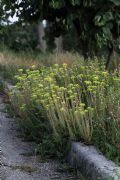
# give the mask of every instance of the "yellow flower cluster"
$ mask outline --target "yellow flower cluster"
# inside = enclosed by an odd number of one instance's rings
[[[106,91],[110,84],[112,78],[114,82],[119,80],[117,77],[115,78],[110,77],[109,73],[105,71],[101,68],[97,68],[91,65],[85,66],[79,66],[79,64],[75,65],[71,68],[67,68],[67,64],[60,65],[56,64],[52,67],[43,67],[39,70],[31,69],[33,70],[28,69],[24,74],[22,69],[19,69],[19,75],[16,76],[17,80],[17,83],[15,87],[14,93],[11,94],[11,101],[13,101],[20,111],[25,111],[25,108],[31,103],[37,106],[41,111],[44,110],[50,122],[54,132],[57,135],[64,132],[72,139],[82,138],[85,142],[90,142],[93,134],[94,128],[94,122],[96,117],[100,117],[104,115],[105,111],[106,103]],[[17,101],[15,100],[17,96]]]

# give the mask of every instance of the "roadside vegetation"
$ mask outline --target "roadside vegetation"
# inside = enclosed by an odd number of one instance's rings
[[[29,1],[1,0],[0,5],[0,72],[1,92],[5,85],[5,81],[14,86],[7,95],[7,101],[9,102],[8,111],[13,114],[20,128],[27,140],[31,140],[36,142],[36,151],[43,156],[56,157],[64,157],[72,141],[80,141],[88,145],[94,145],[108,158],[120,165],[120,0],[93,0],[64,0],[60,1],[56,0],[38,1],[31,0]],[[17,22],[10,22],[10,17],[18,17]]]
[[[21,129],[24,133],[28,140],[34,140],[36,141],[38,153],[44,156],[45,155],[63,157],[69,147],[71,141],[81,141],[89,145],[92,144],[96,145],[107,157],[119,164],[120,162],[120,146],[119,142],[120,136],[120,93],[119,89],[120,85],[120,74],[118,69],[115,71],[110,73],[105,70],[104,59],[100,61],[99,59],[89,60],[86,62],[76,54],[72,54],[50,55],[44,58],[48,60],[44,61],[38,57],[28,60],[28,57],[24,58],[20,58],[20,56],[16,56],[17,60],[11,61],[12,53],[5,57],[3,52],[2,56],[5,64],[1,63],[1,73],[5,72],[4,77],[6,79],[12,79],[14,86],[13,90],[9,94],[9,99],[11,107],[17,119],[17,121]],[[12,70],[14,66],[15,71]]]

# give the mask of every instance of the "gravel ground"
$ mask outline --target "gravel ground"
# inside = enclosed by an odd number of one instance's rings
[[[52,180],[50,179],[59,180],[75,180],[80,179],[78,180],[83,180],[82,175],[81,177],[80,172],[78,176],[74,175],[76,174],[71,173],[63,168],[63,165],[58,162],[50,160],[46,162],[41,161],[39,156],[35,156],[32,149],[32,145],[28,142],[24,142],[19,136],[16,125],[15,120],[11,118],[9,118],[7,113],[5,113],[5,105],[2,101],[2,97],[0,97],[0,180]],[[29,157],[28,154],[33,154]]]

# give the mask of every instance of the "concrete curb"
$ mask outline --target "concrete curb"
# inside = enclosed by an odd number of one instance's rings
[[[73,142],[71,146],[71,149],[68,156],[68,162],[73,166],[76,168],[80,169],[81,173],[88,179],[86,180],[120,180],[120,167],[115,165],[116,164],[109,160],[108,160],[99,152],[98,152],[94,146],[87,146],[82,143],[74,142]]]

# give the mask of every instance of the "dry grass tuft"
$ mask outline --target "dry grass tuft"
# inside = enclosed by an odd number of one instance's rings
[[[78,61],[78,59],[80,59],[82,60],[82,57],[80,58],[80,55],[76,53],[77,54],[71,54],[73,53],[65,52],[67,53],[52,54],[48,55],[50,56],[48,58],[47,56],[46,65],[57,64],[61,65],[61,64],[65,63],[69,66],[70,66],[74,63]]]
[[[22,57],[19,56],[15,56],[15,55],[11,53],[7,54],[3,52],[4,53],[0,53],[0,65],[11,66],[11,65],[16,67],[20,67],[23,66],[27,68],[28,68],[34,65],[38,67],[38,66],[42,65],[40,62],[35,59],[30,58],[23,56],[24,57],[20,56]]]

